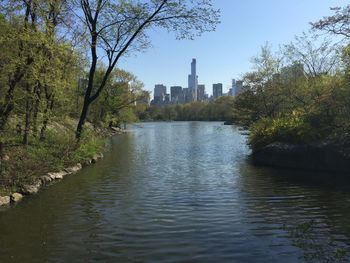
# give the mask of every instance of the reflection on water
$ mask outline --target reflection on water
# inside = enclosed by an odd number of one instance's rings
[[[68,178],[20,204],[16,207],[0,213],[0,262],[200,262],[288,262],[303,261],[308,249],[297,243],[299,239],[289,230],[310,221],[317,235],[312,236],[331,254],[333,246],[348,249],[350,237],[349,205],[350,195],[346,184],[332,186],[303,180],[309,175],[298,172],[254,167],[248,163],[249,150],[244,138],[236,127],[225,126],[220,123],[192,122],[172,122],[168,123],[145,123],[133,125],[131,134],[112,137],[104,160],[74,176]]]

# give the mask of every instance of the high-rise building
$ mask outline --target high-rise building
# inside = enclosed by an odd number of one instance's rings
[[[223,94],[223,84],[221,83],[216,83],[218,84],[213,84],[213,99],[216,99],[222,96]]]
[[[182,87],[180,86],[173,86],[170,88],[171,94],[171,101],[173,104],[182,103],[183,101],[183,94]]]
[[[166,86],[162,84],[156,84],[154,90],[154,104],[162,104],[164,102],[166,93]]]
[[[244,89],[243,85],[243,81],[239,80],[237,81],[236,82],[236,86],[235,95],[237,95],[241,93],[242,91],[243,93],[243,87]]]
[[[198,84],[197,93],[197,100],[203,102],[201,101],[205,101],[205,85],[201,84]]]
[[[191,66],[191,73],[188,77],[188,87],[192,97],[191,101],[197,101],[197,95],[198,81],[198,77],[196,73],[196,59],[192,59]]]
[[[229,96],[235,96],[236,94],[237,89],[236,80],[234,79],[232,79],[232,86],[229,90]]]

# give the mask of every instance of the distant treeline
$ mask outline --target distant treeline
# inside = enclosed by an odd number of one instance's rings
[[[225,96],[219,98],[213,102],[196,102],[185,104],[170,105],[162,106],[136,107],[136,114],[138,118],[142,121],[166,121],[170,120],[181,121],[221,121],[232,120],[233,116],[233,108],[234,98],[229,96]]]

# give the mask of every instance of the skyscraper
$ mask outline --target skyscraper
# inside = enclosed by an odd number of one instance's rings
[[[165,86],[161,84],[157,84],[156,86],[155,84],[154,93],[154,102],[155,104],[159,104],[163,103],[164,99],[165,101],[166,90],[166,86]]]
[[[183,94],[182,87],[180,86],[173,86],[169,89],[171,89],[171,102],[175,104],[180,103],[182,103],[184,99],[183,98]]]
[[[192,95],[192,101],[197,101],[197,95],[198,81],[198,77],[196,73],[196,59],[192,59],[191,66],[191,73],[188,77],[188,87]]]
[[[216,83],[218,84],[213,84],[213,99],[216,99],[222,96],[223,94],[223,84],[221,83]]]
[[[204,101],[205,99],[205,85],[201,84],[198,84],[197,89],[197,101]]]

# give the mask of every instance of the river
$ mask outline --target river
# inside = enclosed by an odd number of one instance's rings
[[[104,159],[92,166],[85,168],[80,172],[44,189],[37,195],[24,200],[13,208],[0,210],[0,262],[302,262],[310,260],[320,261],[337,253],[349,253],[350,241],[350,184],[345,182],[331,184],[318,179],[323,175],[252,166],[249,162],[250,151],[245,137],[236,126],[225,126],[220,122],[170,122],[166,123],[141,123],[130,126],[131,133],[112,137],[109,141]]]

